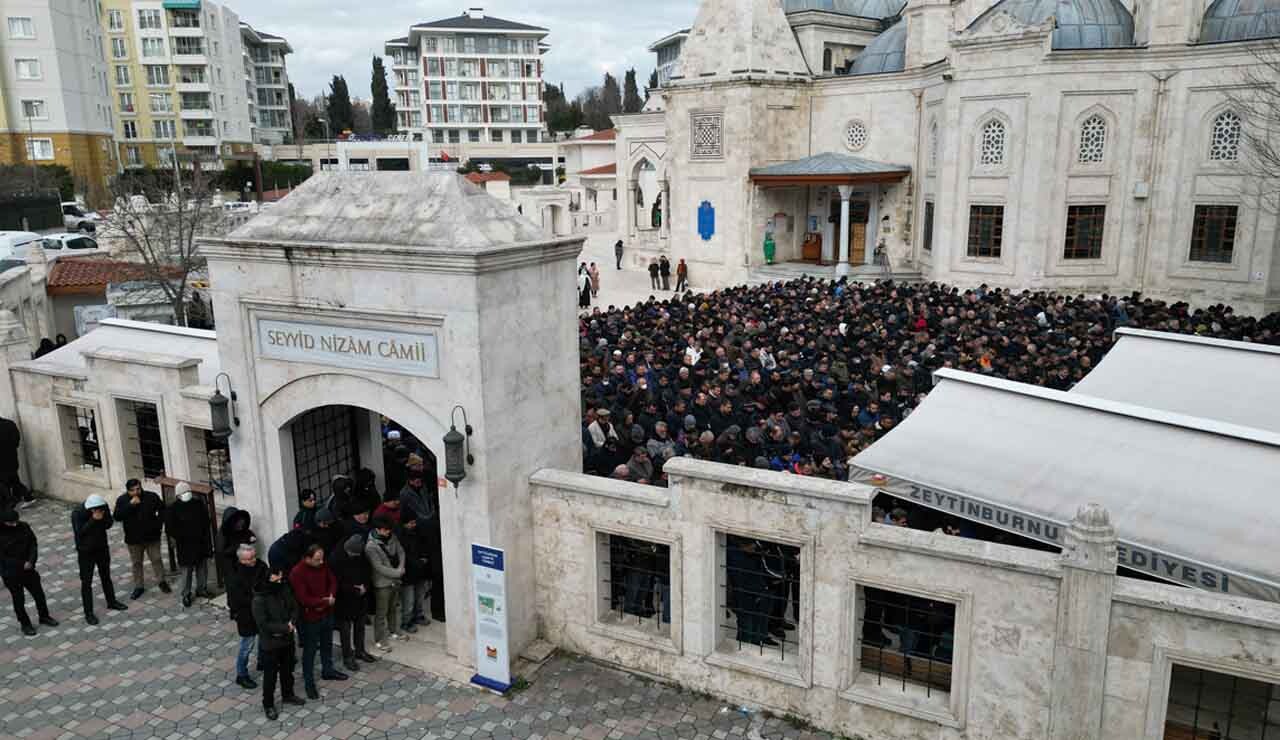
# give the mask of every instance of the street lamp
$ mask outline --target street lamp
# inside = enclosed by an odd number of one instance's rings
[[[231,385],[231,379],[226,372],[218,374],[215,378],[215,392],[209,401],[211,417],[211,435],[217,439],[225,439],[231,436],[233,429],[232,424],[239,426],[240,420],[234,413],[234,403],[237,399],[237,395]],[[229,398],[221,393],[218,387],[218,381],[225,376]]]
[[[474,465],[474,457],[469,450],[469,439],[473,433],[473,429],[468,423],[465,410],[461,405],[456,405],[451,412],[451,426],[449,431],[444,435],[443,440],[445,447],[445,478],[453,484],[456,489],[461,481],[466,478],[466,465]],[[453,422],[458,410],[462,410],[465,434],[459,432]]]

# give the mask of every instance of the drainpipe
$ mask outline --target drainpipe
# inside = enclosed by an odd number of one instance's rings
[[[1139,292],[1144,292],[1147,269],[1148,258],[1152,236],[1152,225],[1155,210],[1153,202],[1154,193],[1151,189],[1159,172],[1164,149],[1160,134],[1163,128],[1164,114],[1164,101],[1167,90],[1167,83],[1177,72],[1162,71],[1151,75],[1157,80],[1157,86],[1154,104],[1154,120],[1152,130],[1152,154],[1147,166],[1146,181],[1148,191],[1142,237],[1139,241],[1136,269],[1136,287]]]

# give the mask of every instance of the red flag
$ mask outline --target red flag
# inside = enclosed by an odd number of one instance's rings
[[[443,150],[441,150],[441,155],[442,161],[451,161],[451,159],[447,152]]]

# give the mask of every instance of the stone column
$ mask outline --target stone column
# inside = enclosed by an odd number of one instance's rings
[[[841,202],[838,244],[838,259],[836,267],[836,276],[844,276],[849,274],[850,270],[849,263],[850,200],[853,188],[848,185],[840,185],[838,189]]]
[[[660,233],[660,238],[665,239],[670,237],[670,185],[669,181],[664,179],[661,183],[660,189],[662,200],[662,217]]]
[[[1100,734],[1110,616],[1117,564],[1117,539],[1107,511],[1097,504],[1087,504],[1081,507],[1066,533],[1064,550],[1059,558],[1064,574],[1060,590],[1055,644],[1049,740],[1099,740]]]
[[[635,240],[637,233],[637,219],[636,196],[638,185],[637,180],[629,180],[627,189],[626,216],[626,228],[625,232],[630,240]]]

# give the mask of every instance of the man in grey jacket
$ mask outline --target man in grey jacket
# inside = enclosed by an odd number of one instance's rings
[[[405,553],[400,543],[393,533],[393,523],[387,518],[380,516],[374,519],[373,528],[365,548],[365,554],[371,565],[371,579],[375,597],[375,611],[373,618],[375,637],[375,647],[382,652],[390,652],[389,639],[409,639],[400,630],[400,588],[405,569]]]

